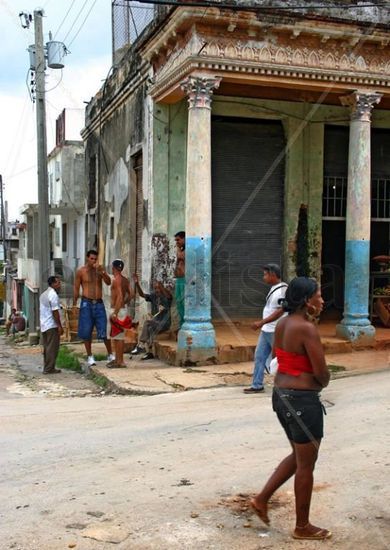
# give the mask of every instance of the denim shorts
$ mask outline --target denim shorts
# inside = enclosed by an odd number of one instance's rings
[[[107,338],[107,319],[105,307],[103,302],[98,303],[94,303],[82,298],[81,300],[80,307],[78,329],[78,337],[82,340],[87,341],[91,340],[93,328],[96,327],[97,335],[97,340],[103,340]]]
[[[319,392],[310,390],[296,390],[274,387],[272,398],[273,409],[276,413],[279,420],[289,440],[295,443],[308,443],[314,440],[320,440],[323,436],[323,419],[324,409],[319,396]]]

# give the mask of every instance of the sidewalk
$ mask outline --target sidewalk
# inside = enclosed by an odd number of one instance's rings
[[[234,386],[250,386],[253,368],[253,361],[190,368],[170,366],[157,359],[145,361],[135,358],[130,359],[127,353],[125,359],[128,368],[118,369],[110,369],[105,366],[105,362],[99,362],[90,370],[95,374],[106,378],[108,382],[108,388],[123,394],[144,395],[150,395],[162,393],[171,393],[195,389]],[[389,350],[363,350],[327,355],[327,362],[332,372],[332,378],[337,378],[390,369],[389,358],[390,354]],[[266,390],[272,388],[272,376],[266,374],[265,381]]]
[[[129,354],[124,355],[127,368],[119,369],[110,369],[106,367],[106,361],[99,361],[89,372],[107,381],[104,391],[84,376],[65,369],[58,375],[49,378],[42,375],[42,354],[40,346],[29,346],[25,344],[13,347],[9,346],[5,339],[1,338],[4,350],[0,362],[10,369],[17,366],[21,377],[27,380],[18,380],[13,385],[14,392],[24,394],[30,391],[55,396],[71,397],[104,393],[111,391],[122,394],[137,395],[153,395],[163,393],[172,393],[196,389],[204,389],[233,386],[250,386],[253,368],[252,361],[197,367],[173,367],[157,359],[143,361],[136,357],[130,359]],[[390,369],[390,350],[386,349],[366,350],[327,354],[327,362],[332,373],[332,378],[340,378]],[[84,372],[89,371],[84,361],[84,346],[80,343],[73,343],[68,346],[80,356]],[[96,355],[105,356],[105,344],[93,343],[93,350]],[[265,379],[266,393],[270,392],[272,385],[272,376],[266,374]]]

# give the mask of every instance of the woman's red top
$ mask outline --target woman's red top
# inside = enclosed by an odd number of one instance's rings
[[[313,369],[309,359],[307,355],[299,354],[286,351],[280,348],[276,348],[275,351],[278,362],[278,373],[286,374],[293,376],[299,376],[303,372],[313,373]]]

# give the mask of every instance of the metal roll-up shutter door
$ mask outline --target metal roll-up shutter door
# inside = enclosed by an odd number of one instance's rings
[[[269,288],[262,282],[262,265],[270,262],[281,263],[282,252],[283,196],[284,168],[284,131],[280,122],[258,120],[223,118],[212,118],[212,234],[213,246],[212,269],[212,318],[249,318],[258,317]]]

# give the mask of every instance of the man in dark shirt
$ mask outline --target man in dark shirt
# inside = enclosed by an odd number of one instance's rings
[[[148,294],[144,293],[139,284],[139,280],[137,274],[133,274],[133,278],[136,289],[141,297],[151,304],[153,318],[145,320],[139,340],[139,343],[131,353],[132,355],[136,355],[145,351],[145,355],[140,359],[145,360],[154,358],[152,350],[155,337],[159,333],[170,328],[171,321],[170,310],[172,299],[172,295],[170,291],[163,286],[161,282],[157,281],[153,281],[153,291]]]

